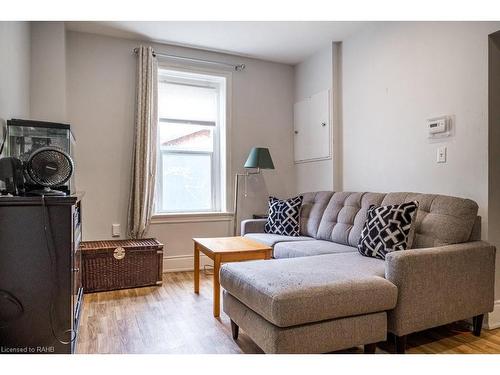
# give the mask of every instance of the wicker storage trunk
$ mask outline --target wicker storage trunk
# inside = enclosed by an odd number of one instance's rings
[[[161,285],[162,281],[163,257],[163,245],[155,239],[141,239],[137,240],[125,240],[93,241],[81,242],[80,246],[82,257],[82,282],[85,293],[155,285]]]

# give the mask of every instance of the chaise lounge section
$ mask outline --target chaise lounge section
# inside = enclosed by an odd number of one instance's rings
[[[222,267],[220,278],[224,291],[223,302],[224,310],[231,319],[235,338],[240,326],[267,353],[323,353],[365,344],[366,353],[374,350],[374,343],[386,340],[387,331],[395,335],[397,352],[404,353],[406,336],[411,333],[464,319],[473,318],[475,334],[479,335],[483,314],[493,310],[494,290],[495,248],[486,242],[480,240],[480,219],[477,215],[478,206],[472,200],[441,195],[412,193],[381,193],[318,192],[303,194],[300,237],[288,237],[263,233],[265,220],[250,220],[242,223],[242,234],[273,247],[275,260],[227,264]],[[410,235],[411,249],[389,253],[385,260],[361,256],[356,249],[369,206],[398,204],[415,200],[419,202],[414,233]]]
[[[224,310],[231,318],[234,323],[243,328],[266,353],[323,353],[366,344],[368,353],[374,347],[369,345],[385,340],[387,329],[387,320],[386,311],[396,307],[397,288],[384,278],[384,268],[376,259],[370,258],[357,259],[357,255],[353,253],[339,254],[340,259],[327,255],[302,258],[283,259],[278,261],[240,263],[221,271],[221,283],[224,287]],[[339,260],[344,266],[338,267]]]

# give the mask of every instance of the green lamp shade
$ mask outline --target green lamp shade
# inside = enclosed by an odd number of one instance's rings
[[[248,157],[244,165],[244,168],[250,168],[271,169],[275,169],[270,153],[268,148],[264,148],[254,147],[250,152]]]

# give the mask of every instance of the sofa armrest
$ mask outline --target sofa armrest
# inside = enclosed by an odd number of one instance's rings
[[[264,233],[264,227],[267,220],[268,219],[249,219],[241,222],[241,236],[242,236],[248,233]]]
[[[388,330],[399,336],[483,314],[493,310],[494,298],[495,258],[495,247],[484,241],[470,242],[431,248],[406,250],[394,252],[387,254],[385,264],[385,277],[398,287],[398,301],[395,309],[388,312]]]

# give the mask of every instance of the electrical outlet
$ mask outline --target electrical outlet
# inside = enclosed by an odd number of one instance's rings
[[[446,146],[440,146],[442,147],[438,147],[437,152],[437,160],[436,158],[437,163],[446,163],[447,159],[447,150]]]
[[[121,234],[120,224],[112,224],[112,237],[119,237]]]

